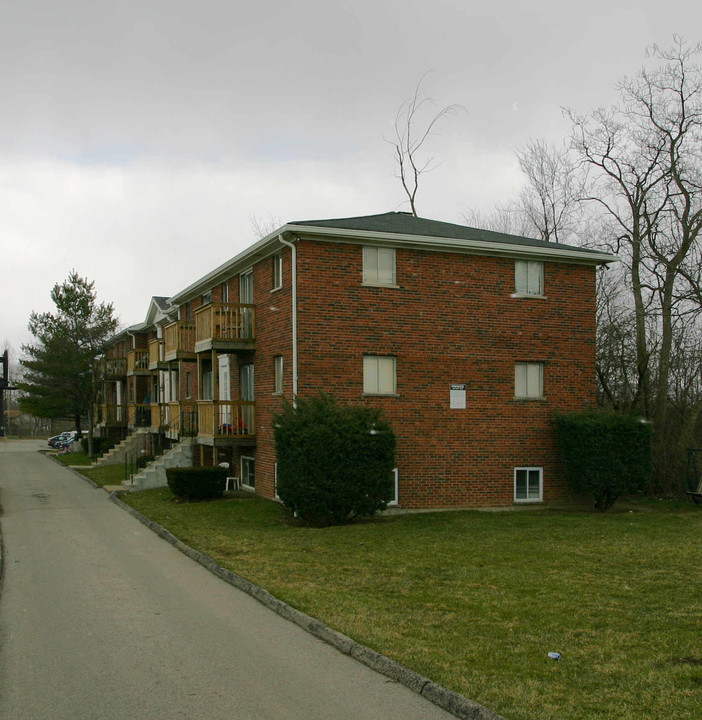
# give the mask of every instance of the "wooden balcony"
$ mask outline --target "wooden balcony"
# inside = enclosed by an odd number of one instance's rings
[[[149,375],[149,351],[146,349],[128,350],[127,357],[127,375]]]
[[[148,368],[150,371],[162,369],[167,369],[168,366],[164,358],[164,344],[162,339],[153,339],[149,341],[148,348]]]
[[[151,427],[151,404],[130,404],[127,406],[128,414],[128,427],[141,428]]]
[[[188,437],[195,437],[198,433],[198,419],[197,404],[193,401],[183,401],[181,402],[172,402],[162,406],[164,414],[162,418],[162,425],[166,430],[169,437],[177,438]]]
[[[195,353],[213,350],[223,352],[249,351],[255,349],[255,305],[249,304],[219,303],[211,303],[195,311]]]
[[[123,427],[127,425],[127,405],[122,405],[106,404],[101,406],[101,413],[102,421],[106,427]]]
[[[104,380],[112,380],[121,379],[126,376],[127,366],[126,358],[104,358],[102,361],[102,371]]]
[[[230,441],[228,444],[250,445],[255,444],[256,433],[255,422],[255,403],[242,401],[198,401],[197,405],[198,417],[198,437],[209,438],[216,442]]]
[[[195,359],[195,324],[190,321],[176,321],[164,327],[164,360],[169,361],[185,359]]]

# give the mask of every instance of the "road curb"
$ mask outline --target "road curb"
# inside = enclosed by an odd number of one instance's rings
[[[376,671],[396,681],[462,720],[506,720],[504,717],[473,701],[436,683],[405,667],[394,660],[358,643],[321,622],[278,599],[266,590],[219,565],[210,557],[188,546],[163,527],[143,515],[120,499],[121,491],[110,493],[110,500],[134,517],[164,540],[226,582],[244,592],[281,616],[297,625],[307,632]]]

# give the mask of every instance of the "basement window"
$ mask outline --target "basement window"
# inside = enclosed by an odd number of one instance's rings
[[[514,469],[514,498],[515,502],[542,502],[543,468],[539,467],[518,467]]]

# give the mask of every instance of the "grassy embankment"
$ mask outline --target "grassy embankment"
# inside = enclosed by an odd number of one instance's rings
[[[227,568],[271,591],[274,595],[340,631],[513,720],[591,720],[595,718],[624,720],[697,719],[702,705],[702,568],[702,509],[687,504],[676,510],[672,504],[643,501],[617,507],[608,513],[551,511],[434,513],[387,517],[346,526],[317,529],[295,525],[278,504],[251,497],[198,503],[176,503],[167,488],[128,495],[130,504]],[[561,661],[549,660],[548,651],[561,652]]]

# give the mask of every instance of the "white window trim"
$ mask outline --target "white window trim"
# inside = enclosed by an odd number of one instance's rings
[[[276,355],[274,358],[274,386],[273,395],[284,395],[284,360],[283,355]]]
[[[514,266],[515,278],[514,286],[515,290],[512,296],[514,298],[529,298],[546,299],[544,292],[544,286],[545,278],[544,265],[543,261],[535,260],[529,260],[517,259]],[[538,265],[540,269],[540,275],[538,292],[529,291],[528,283],[528,271],[529,265]],[[522,287],[521,290],[518,286],[517,276],[518,268],[520,263],[526,264],[526,288]]]
[[[396,252],[395,248],[382,248],[371,246],[363,246],[362,251],[362,286],[396,288],[400,287],[396,283]],[[378,269],[378,253],[381,251],[387,251],[392,252],[392,276],[391,281],[382,282],[377,279]],[[366,269],[366,254],[372,251],[375,253],[376,279],[372,280],[367,277],[368,272]]]
[[[242,455],[240,458],[240,485],[241,489],[246,490],[250,492],[255,492],[255,485],[253,486],[245,484],[244,483],[245,474],[243,470],[244,464],[244,459],[253,462],[254,466],[254,473],[255,471],[255,458],[250,456],[246,456]]]
[[[514,502],[519,504],[526,503],[536,503],[543,502],[543,467],[533,466],[522,466],[520,467],[515,467],[513,477],[513,494]],[[539,475],[539,494],[538,498],[517,498],[517,475],[518,471],[525,471],[528,473],[534,471],[538,471]],[[527,484],[527,493],[528,491],[528,482]]]
[[[272,256],[273,258],[273,285],[270,292],[274,292],[281,289],[283,285],[283,255],[281,251]]]
[[[399,506],[399,475],[398,470],[399,469],[395,468],[391,471],[393,475],[394,489],[394,495],[395,499],[387,503],[388,507],[395,507]]]
[[[544,400],[544,363],[540,361],[517,361],[515,364],[514,376],[515,374],[514,385],[514,400]],[[516,375],[518,366],[538,366],[540,369],[540,394],[531,394],[519,395],[517,392],[517,380]]]

